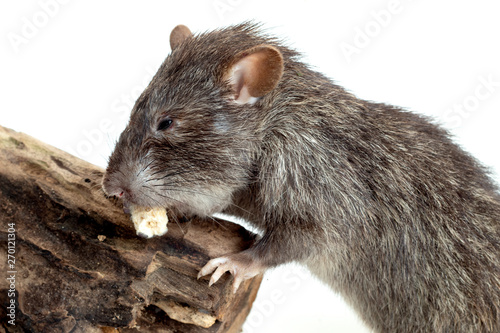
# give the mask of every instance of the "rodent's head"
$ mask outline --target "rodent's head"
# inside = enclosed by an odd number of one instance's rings
[[[283,74],[283,58],[278,48],[267,43],[265,38],[254,32],[256,26],[244,24],[234,27],[194,36],[185,26],[178,26],[172,32],[170,38],[172,52],[166,59],[149,85],[136,102],[128,125],[121,135],[109,162],[103,181],[103,189],[108,195],[122,198],[125,204],[131,203],[143,206],[164,206],[180,213],[205,215],[220,211],[230,203],[232,194],[247,184],[252,173],[252,166],[259,149],[261,119],[258,99],[274,89]]]

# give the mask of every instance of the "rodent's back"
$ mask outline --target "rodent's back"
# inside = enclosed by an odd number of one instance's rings
[[[422,317],[430,321],[426,327],[441,331],[453,326],[456,332],[475,331],[493,332],[499,324],[500,296],[500,197],[496,186],[480,163],[454,143],[447,132],[435,125],[427,118],[392,106],[359,100],[339,87],[322,83],[325,79],[318,73],[318,82],[307,80],[313,90],[296,105],[281,105],[273,109],[280,115],[268,115],[270,122],[261,160],[260,199],[267,209],[284,216],[300,215],[314,221],[323,232],[317,233],[310,243],[313,248],[303,251],[313,254],[314,260],[307,262],[308,266],[336,290],[340,290],[369,323],[377,316],[386,315],[381,321],[388,324],[379,331],[397,331],[399,323],[393,318],[405,318],[408,332],[422,328]],[[385,310],[374,310],[373,304],[384,304]],[[424,306],[415,303],[424,300],[434,300]],[[441,317],[443,313],[454,314],[457,318]],[[274,194],[281,193],[278,200]],[[417,309],[425,313],[414,313]]]

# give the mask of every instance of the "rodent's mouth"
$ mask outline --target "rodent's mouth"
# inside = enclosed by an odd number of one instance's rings
[[[131,214],[130,208],[131,204],[131,203],[125,200],[123,200],[123,210],[125,214]]]

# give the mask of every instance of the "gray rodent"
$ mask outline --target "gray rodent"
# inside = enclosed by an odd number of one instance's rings
[[[211,284],[227,271],[234,274],[234,288],[243,280],[274,266],[293,261],[304,264],[319,278],[344,297],[370,328],[377,332],[500,332],[500,195],[497,186],[480,163],[452,142],[449,133],[425,117],[393,106],[359,99],[301,62],[298,53],[262,32],[259,25],[247,23],[196,35],[184,26],[175,27],[171,35],[172,51],[133,108],[129,124],[121,135],[109,162],[102,186],[108,195],[120,197],[126,202],[146,206],[164,206],[178,214],[209,215],[220,212],[243,218],[264,232],[262,236],[250,249],[209,261],[199,276],[212,274]]]

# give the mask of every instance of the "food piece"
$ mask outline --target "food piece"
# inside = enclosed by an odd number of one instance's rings
[[[167,227],[168,219],[165,208],[161,207],[147,207],[132,205],[130,205],[131,218],[137,233],[140,237],[150,238],[154,236],[160,236],[164,235],[168,231]]]

